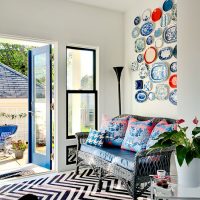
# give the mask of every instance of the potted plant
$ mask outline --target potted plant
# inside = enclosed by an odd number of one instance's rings
[[[182,127],[179,125],[185,122],[185,120],[181,119],[177,121],[177,130],[175,130],[171,132],[166,132],[160,135],[157,139],[158,140],[150,149],[150,151],[157,149],[163,150],[166,148],[170,147],[174,147],[176,150],[176,154],[175,154],[178,177],[179,184],[189,187],[196,187],[200,184],[199,183],[198,173],[200,165],[200,127],[198,127],[198,120],[195,116],[195,118],[193,122],[195,126],[193,130],[192,129],[192,133],[191,137],[188,137],[187,134],[188,127]]]
[[[15,158],[18,159],[22,159],[23,157],[24,152],[27,146],[26,147],[26,143],[21,140],[17,140],[19,141],[12,141],[12,147],[14,151],[15,155]]]

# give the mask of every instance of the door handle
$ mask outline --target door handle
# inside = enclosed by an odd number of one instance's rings
[[[34,115],[34,112],[32,111],[28,111],[28,113],[31,113],[29,114]]]

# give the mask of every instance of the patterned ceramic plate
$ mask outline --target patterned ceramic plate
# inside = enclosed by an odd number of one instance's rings
[[[148,99],[151,101],[155,100],[156,96],[155,98],[155,93],[154,92],[150,92],[148,96]]]
[[[154,35],[156,37],[160,37],[162,34],[162,28],[159,28],[155,30]]]
[[[143,80],[136,80],[135,83],[135,89],[138,90],[144,89],[143,88]]]
[[[177,21],[177,4],[174,4],[172,10],[172,19],[173,21]]]
[[[142,90],[140,90],[136,93],[135,98],[138,103],[142,103],[146,101],[148,96],[146,92]]]
[[[147,45],[151,45],[153,42],[154,41],[153,36],[151,36],[151,35],[147,37],[146,42]]]
[[[147,36],[151,34],[154,29],[154,24],[151,22],[145,22],[147,23],[143,24],[143,27],[142,25],[140,32],[141,30],[141,35],[143,36]]]
[[[137,59],[138,63],[139,63],[143,62],[144,58],[143,54],[139,54],[137,57]]]
[[[159,58],[159,59],[163,61],[163,60],[167,60],[171,58],[173,54],[173,49],[170,47],[166,47],[162,49],[161,49],[158,54]]]
[[[134,19],[134,23],[136,26],[140,24],[141,20],[142,19],[138,16]]]
[[[163,10],[166,12],[172,9],[173,5],[173,1],[171,0],[165,0],[165,1],[163,5]]]
[[[177,75],[175,74],[171,76],[169,80],[169,84],[171,88],[177,88]]]
[[[152,16],[152,20],[155,22],[159,20],[160,20],[160,19],[162,16],[162,10],[159,8],[157,8],[153,11]]]
[[[135,27],[132,32],[132,36],[133,38],[137,38],[140,34],[140,29],[137,27]]]
[[[138,53],[143,52],[146,46],[146,42],[145,38],[138,38],[135,42],[135,52]]]
[[[133,62],[131,66],[131,70],[136,71],[138,70],[138,62],[136,61],[134,62]]]
[[[163,37],[166,43],[172,43],[177,41],[177,26],[170,26],[172,27],[168,27],[164,30],[163,35]]]
[[[143,22],[144,21],[148,21],[151,17],[151,11],[152,10],[148,9],[144,11],[142,15]]]
[[[144,90],[148,92],[152,90],[153,86],[153,83],[149,81],[147,81],[144,85]]]
[[[161,19],[161,22],[160,23],[161,27],[165,27],[169,25],[171,20],[171,17],[169,13],[165,13],[165,15],[164,13]]]
[[[177,57],[177,45],[176,45],[173,50],[173,55],[176,59]]]
[[[147,77],[149,73],[148,66],[144,63],[140,65],[139,68],[139,75],[141,79],[143,79]]]
[[[170,92],[169,96],[169,100],[173,105],[177,105],[177,89],[173,90],[172,92]]]
[[[173,62],[170,66],[170,71],[174,73],[177,72],[177,62]]]
[[[155,47],[157,48],[161,48],[163,45],[163,39],[162,38],[158,38],[155,42]]]
[[[154,47],[149,47],[146,51],[145,50],[144,59],[147,64],[151,64],[152,63],[156,60],[157,56],[157,51]]]
[[[169,95],[169,86],[165,84],[160,84],[156,86],[156,98],[159,100],[167,100]]]

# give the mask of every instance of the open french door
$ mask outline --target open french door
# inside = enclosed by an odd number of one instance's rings
[[[52,146],[52,113],[51,109],[52,97],[52,82],[51,78],[52,73],[51,56],[51,45],[47,45],[42,47],[36,48],[29,51],[29,163],[32,163],[48,169],[52,168],[51,158]]]

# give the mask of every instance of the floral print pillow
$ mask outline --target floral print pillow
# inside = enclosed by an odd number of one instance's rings
[[[146,146],[149,139],[151,133],[154,127],[154,125],[153,120],[149,120],[147,121],[143,121],[129,122],[125,137],[121,147],[123,149],[132,151],[137,152],[139,152],[146,149]]]
[[[102,147],[104,143],[104,133],[102,133],[98,131],[90,129],[90,132],[86,141],[86,144],[92,145],[100,147]]]

